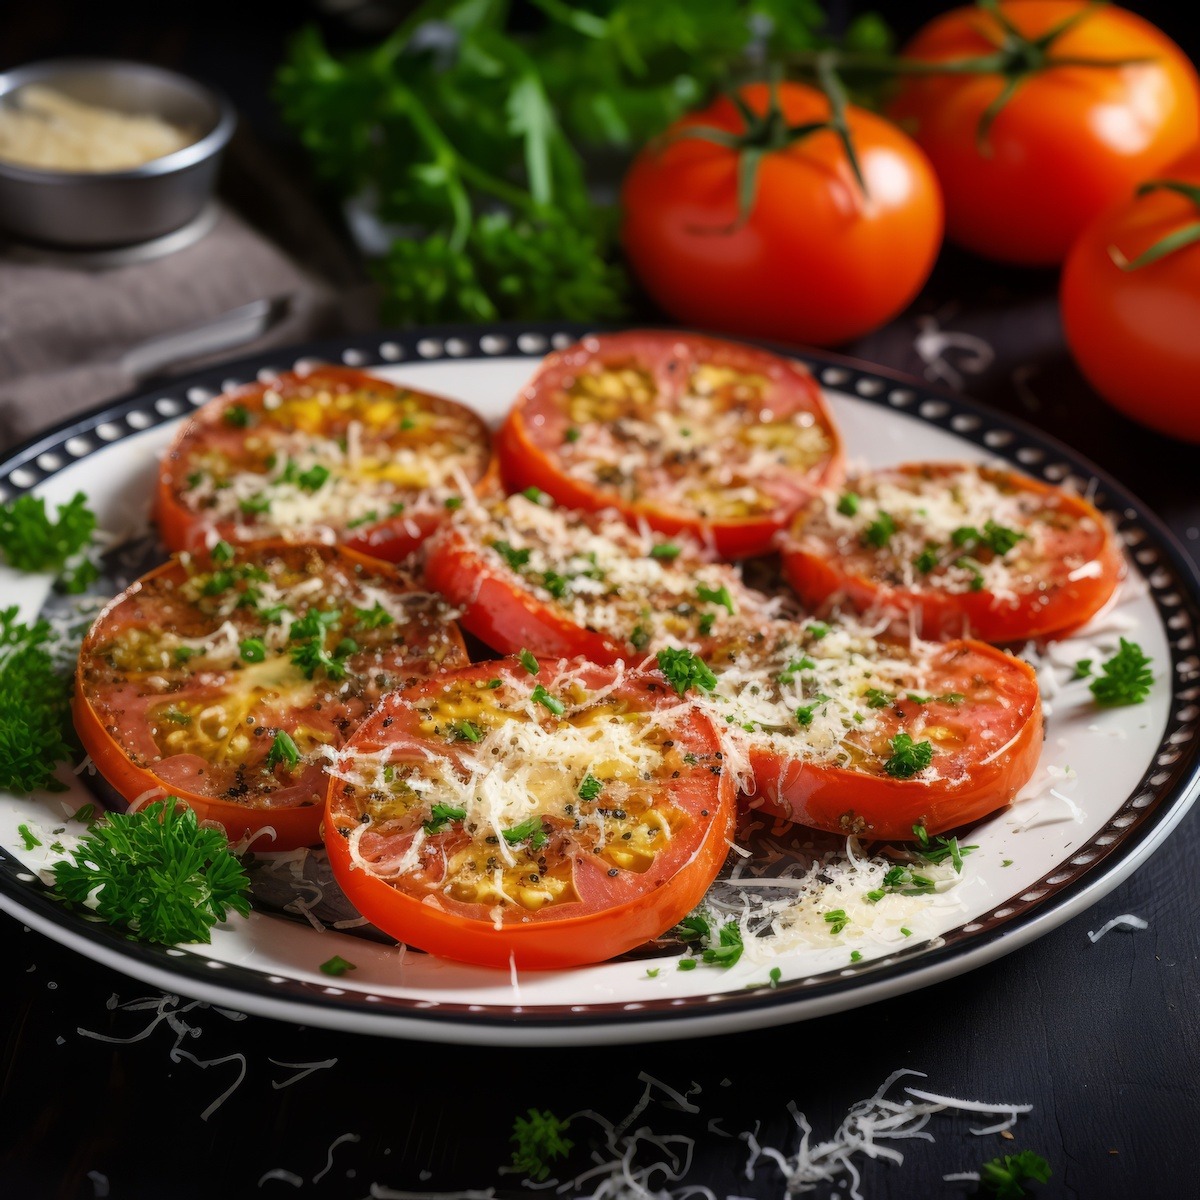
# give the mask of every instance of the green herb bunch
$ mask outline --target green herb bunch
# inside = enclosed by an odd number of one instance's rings
[[[55,892],[68,906],[93,908],[97,915],[140,940],[164,944],[210,942],[210,928],[225,917],[228,909],[249,916],[249,881],[222,832],[200,827],[194,812],[171,797],[135,812],[110,814],[95,824],[73,853],[73,860],[54,864]]]
[[[375,267],[387,290],[387,317],[408,322],[529,318],[612,319],[626,312],[626,276],[616,257],[613,202],[590,185],[589,169],[612,176],[633,150],[719,90],[763,74],[765,61],[826,46],[825,13],[813,0],[597,0],[535,0],[537,26],[521,36],[509,31],[510,0],[427,0],[377,48],[339,56],[331,53],[316,30],[308,28],[294,40],[275,82],[280,109],[312,155],[317,170],[345,196],[365,198],[382,220],[403,232]],[[844,45],[886,50],[886,31],[871,14],[850,27]]]
[[[17,621],[18,609],[13,606],[0,611],[0,788],[23,794],[40,789],[59,791],[64,787],[54,776],[55,765],[70,758],[73,751],[64,734],[69,725],[69,682],[57,671],[48,647],[52,638],[50,626],[43,619],[27,626]]]

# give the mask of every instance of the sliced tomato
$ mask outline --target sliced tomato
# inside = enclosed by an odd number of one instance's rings
[[[970,823],[1010,803],[1036,769],[1044,735],[1036,674],[1026,662],[978,641],[890,642],[874,637],[869,627],[845,621],[776,628],[711,665],[718,676],[713,703],[727,715],[732,760],[739,765],[748,805],[808,827],[866,838],[912,841],[916,825],[932,835]]]
[[[384,692],[437,669],[464,665],[468,659],[460,635],[441,599],[410,590],[394,572],[369,558],[336,548],[267,543],[240,558],[224,543],[211,554],[179,557],[144,576],[109,604],[95,621],[81,648],[73,707],[76,729],[97,770],[127,801],[140,803],[174,793],[202,819],[222,825],[231,840],[268,827],[275,831],[269,849],[286,849],[317,843],[330,753],[342,744]]]
[[[172,550],[200,549],[220,538],[236,544],[276,538],[299,542],[338,542],[377,558],[397,562],[413,551],[462,499],[464,489],[484,492],[496,482],[489,473],[490,439],[486,425],[473,411],[453,401],[415,391],[346,367],[321,366],[242,387],[210,401],[183,427],[161,463],[155,514],[163,539]]]
[[[815,381],[801,363],[749,346],[684,333],[641,331],[589,337],[573,347],[549,356],[518,398],[498,436],[497,451],[504,480],[513,491],[536,486],[565,506],[594,511],[612,507],[630,524],[642,523],[668,534],[688,532],[726,558],[767,553],[775,535],[822,487],[837,484],[843,471],[841,440]]]
[[[542,659],[535,674],[516,660],[478,664],[390,694],[351,740],[330,786],[324,831],[331,867],[345,893],[363,915],[393,937],[443,957],[504,968],[557,968],[609,959],[665,932],[696,906],[719,871],[733,834],[735,809],[732,780],[722,771],[719,743],[710,719],[677,699],[657,672]]]
[[[460,611],[463,626],[501,653],[516,653],[524,649],[541,656],[583,656],[596,663],[642,659],[665,646],[692,646],[703,652],[735,631],[760,623],[779,606],[743,584],[738,569],[712,561],[712,556],[686,534],[671,538],[629,528],[614,511],[597,514],[562,508],[543,495],[535,500],[519,494],[484,504],[466,506],[430,540],[424,551],[425,584],[447,597]]]
[[[797,520],[783,547],[784,571],[803,602],[814,609],[844,605],[856,611],[900,616],[902,626],[928,638],[975,636],[996,643],[1062,635],[1086,622],[1110,600],[1125,570],[1113,532],[1099,510],[1082,498],[1010,470],[951,463],[907,464],[851,479],[840,492],[827,492]]]

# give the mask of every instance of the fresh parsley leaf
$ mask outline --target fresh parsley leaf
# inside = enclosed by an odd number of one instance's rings
[[[466,814],[466,809],[441,803],[434,803],[431,807],[429,820],[424,823],[424,828],[427,834],[435,834],[441,831],[447,823],[465,820]]]
[[[938,554],[934,548],[926,547],[913,561],[914,569],[923,574],[928,574],[937,568],[939,561]]]
[[[82,556],[90,544],[96,524],[95,516],[87,507],[86,498],[81,491],[64,505],[57,506],[57,521],[47,516],[44,499],[26,494],[0,506],[0,551],[10,566],[19,571],[57,573],[61,590],[76,594],[99,575],[96,566]]]
[[[532,850],[538,850],[547,843],[548,837],[543,828],[542,820],[539,816],[534,816],[509,829],[502,831],[502,835],[507,843],[511,845],[517,845],[528,842]]]
[[[797,721],[803,729],[811,726],[816,710],[831,699],[822,693],[813,699],[811,703],[797,708],[795,715]]]
[[[1076,661],[1071,678],[1073,680],[1079,680],[1090,677],[1093,672],[1093,660],[1089,658],[1084,658]]]
[[[877,519],[869,524],[861,535],[864,544],[879,549],[886,547],[896,530],[894,520],[888,512],[881,511]]]
[[[248,428],[252,422],[252,415],[249,409],[241,404],[234,404],[227,407],[222,415],[224,423],[235,428]]]
[[[866,703],[869,708],[876,709],[886,707],[895,698],[875,687],[867,688],[865,695]]]
[[[805,626],[805,630],[814,641],[820,641],[828,635],[831,629],[829,625],[823,622],[817,621],[811,621]]]
[[[703,912],[695,911],[682,919],[677,925],[674,932],[684,941],[695,941],[709,938],[711,931],[711,924]]]
[[[515,549],[506,541],[498,540],[491,543],[492,548],[498,552],[512,570],[517,571],[528,563],[531,555],[531,550],[527,548]]]
[[[629,640],[632,647],[637,651],[641,651],[645,649],[651,640],[651,631],[645,624],[639,623],[631,631]]]
[[[535,486],[532,485],[522,490],[521,495],[532,503],[541,506],[545,506],[550,500],[549,494]]]
[[[477,726],[469,720],[464,719],[453,723],[450,728],[455,739],[476,743],[481,741],[483,735]]]
[[[565,711],[565,705],[558,699],[549,693],[542,684],[538,684],[530,694],[530,700],[540,705],[556,716],[561,716]]]
[[[0,787],[22,795],[40,789],[60,791],[65,789],[54,775],[55,765],[73,756],[66,732],[70,727],[69,705],[70,683],[58,673],[48,647],[52,636],[49,624],[41,619],[28,626],[18,622],[16,605],[0,611]]]
[[[357,627],[366,630],[375,630],[393,624],[395,618],[377,601],[371,609],[358,608],[354,609],[357,619]]]
[[[603,788],[602,782],[593,776],[589,772],[581,782],[577,790],[580,798],[589,802],[596,800],[599,796]]]
[[[249,916],[249,881],[222,832],[199,826],[195,813],[172,796],[131,813],[111,813],[91,827],[72,854],[72,860],[55,863],[53,891],[70,908],[85,908],[137,939],[166,945],[210,941],[211,926],[225,919],[228,910]]]
[[[1025,1150],[1013,1155],[1000,1156],[982,1165],[980,1172],[980,1185],[985,1192],[1003,1200],[1017,1200],[1027,1194],[1022,1184],[1029,1181],[1045,1183],[1050,1179],[1052,1172],[1048,1162],[1035,1152]]]
[[[1028,535],[1017,530],[1000,525],[991,519],[985,521],[983,541],[998,557],[1005,557],[1020,541],[1029,540]]]
[[[323,636],[315,636],[291,648],[290,661],[299,668],[307,679],[313,679],[317,669],[323,669],[330,680],[339,681],[346,677],[347,672],[344,660],[347,654],[341,653],[347,642],[352,646],[356,645],[349,639],[344,639],[332,655],[325,649]]]
[[[667,542],[657,544],[650,549],[650,556],[653,558],[666,561],[671,561],[677,558],[682,552],[682,548],[676,544]]]
[[[933,744],[928,741],[914,742],[910,735],[899,732],[889,743],[892,753],[883,765],[884,771],[894,778],[904,779],[911,778],[930,765],[933,754]]]
[[[349,971],[357,969],[355,965],[337,954],[319,965],[319,970],[328,975],[338,977],[344,975]]]
[[[320,463],[314,465],[307,470],[297,475],[296,482],[301,489],[313,492],[320,490],[328,480],[330,475],[329,469]]]
[[[513,1145],[512,1167],[532,1181],[541,1182],[548,1179],[552,1162],[568,1155],[574,1144],[572,1140],[563,1136],[571,1122],[558,1119],[551,1111],[529,1108],[527,1117],[515,1117],[510,1141]]]
[[[735,615],[735,608],[733,600],[726,585],[714,589],[702,583],[697,586],[697,596],[702,602],[720,605],[731,615]]]
[[[717,685],[717,677],[699,657],[686,649],[666,648],[658,652],[657,660],[660,671],[678,695],[683,696],[690,688],[710,693]]]
[[[716,945],[709,945],[703,950],[702,958],[705,963],[717,965],[726,968],[732,967],[742,956],[744,947],[740,924],[735,920],[729,920],[719,930]]]
[[[527,673],[534,675],[539,674],[539,665],[535,656],[527,649],[522,649],[518,656],[520,663]]]
[[[1148,666],[1152,660],[1143,653],[1140,646],[1121,637],[1118,651],[1101,666],[1101,674],[1089,686],[1097,704],[1107,707],[1141,703],[1146,699],[1153,685],[1154,677]]]
[[[301,756],[299,750],[291,736],[282,729],[275,733],[272,743],[265,760],[266,769],[272,770],[280,763],[285,763],[289,770],[294,768],[300,762]]]
[[[836,506],[836,511],[840,514],[846,516],[855,516],[859,510],[860,504],[860,498],[855,492],[846,492],[839,499]]]

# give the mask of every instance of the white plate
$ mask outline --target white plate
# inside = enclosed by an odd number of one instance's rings
[[[217,928],[211,945],[171,948],[143,945],[54,903],[44,884],[54,830],[91,795],[84,781],[63,770],[70,791],[22,798],[0,795],[0,908],[87,956],[159,987],[262,1015],[356,1032],[508,1046],[618,1042],[700,1035],[777,1024],[861,1005],[972,969],[1026,943],[1087,908],[1139,866],[1177,823],[1200,791],[1200,752],[1195,741],[1200,664],[1195,652],[1198,581],[1164,529],[1143,507],[1067,449],[991,413],[859,364],[806,354],[825,387],[853,460],[881,466],[914,459],[1007,460],[1038,477],[1084,490],[1111,516],[1130,550],[1131,570],[1117,604],[1043,667],[1048,733],[1039,773],[1018,803],[974,828],[961,882],[935,904],[914,904],[904,937],[897,925],[880,934],[820,938],[768,963],[749,951],[733,969],[676,970],[677,950],[569,971],[519,975],[468,967],[259,911]],[[122,401],[38,439],[0,464],[0,500],[31,488],[54,504],[85,491],[106,532],[121,540],[145,535],[157,459],[184,415],[223,386],[294,365],[295,357],[276,354]],[[542,352],[577,336],[563,329],[496,327],[306,347],[302,357],[341,361],[468,402],[489,418],[499,418]],[[1109,654],[1119,632],[1138,641],[1153,661],[1156,683],[1148,702],[1135,708],[1098,710],[1084,683],[1064,684],[1075,658]],[[0,592],[32,618],[48,597],[48,581],[0,570]],[[357,966],[334,981],[318,968],[336,953]],[[43,834],[44,847],[26,851],[21,824]],[[782,968],[778,987],[764,987],[770,964]],[[109,586],[121,585],[119,564]],[[1071,767],[1067,779],[1050,770]]]

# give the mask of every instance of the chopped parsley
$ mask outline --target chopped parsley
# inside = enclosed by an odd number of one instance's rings
[[[431,807],[429,820],[424,823],[424,829],[427,834],[435,834],[441,831],[448,823],[465,820],[466,810],[460,807],[435,802]]]
[[[290,628],[289,635],[292,640],[299,640],[313,638],[319,638],[323,639],[326,628],[336,623],[341,618],[341,614],[338,610],[324,611],[314,608],[310,608],[303,617],[293,622]]]
[[[297,475],[296,482],[303,490],[314,492],[324,486],[330,475],[329,469],[321,464],[314,464],[311,468]]]
[[[210,942],[210,929],[231,910],[249,916],[248,879],[223,833],[199,826],[195,813],[172,796],[134,812],[108,814],[103,821],[92,825],[69,860],[55,863],[53,890],[68,907],[85,908],[140,940],[164,944]]]
[[[541,1182],[548,1178],[551,1164],[557,1159],[566,1157],[575,1143],[563,1136],[571,1122],[560,1120],[550,1111],[530,1108],[527,1117],[517,1117],[513,1123],[513,1131],[509,1140],[513,1144],[512,1167],[530,1180]]]
[[[307,679],[313,679],[317,669],[323,669],[330,680],[339,681],[346,677],[345,658],[359,649],[358,645],[350,638],[343,638],[332,654],[325,649],[323,636],[315,636],[293,647],[290,656],[292,663],[300,669]]]
[[[860,502],[860,497],[855,492],[846,492],[839,499],[836,506],[836,511],[840,514],[846,516],[855,516],[859,510]]]
[[[645,650],[651,639],[651,632],[649,628],[640,622],[631,630],[629,641],[633,648],[638,651]]]
[[[590,802],[598,798],[603,788],[602,782],[588,772],[582,780],[577,790],[579,797],[585,801]]]
[[[282,729],[275,733],[272,743],[265,760],[265,764],[268,770],[273,770],[278,764],[283,763],[290,769],[294,768],[300,761],[301,756],[298,747],[290,735]]]
[[[564,441],[568,444],[572,444],[578,441],[581,436],[581,431],[575,427],[568,427],[564,434]]]
[[[724,608],[731,615],[735,615],[735,608],[733,600],[726,585],[722,585],[719,589],[714,589],[702,583],[697,586],[697,596],[703,602],[717,604]]]
[[[256,493],[250,497],[239,501],[238,506],[242,513],[248,515],[263,514],[269,512],[271,508],[271,499],[262,493]],[[352,522],[350,527],[354,527]]]
[[[373,607],[369,609],[355,607],[354,611],[357,617],[357,627],[368,630],[376,629],[390,625],[394,623],[394,618],[377,600]]]
[[[521,664],[527,673],[536,676],[539,672],[539,665],[534,655],[527,649],[522,649],[518,657]]]
[[[797,708],[795,715],[797,722],[804,728],[811,726],[816,709],[829,702],[830,697],[822,694],[816,697],[811,703]]]
[[[69,726],[69,682],[58,674],[47,646],[53,636],[49,624],[44,619],[27,626],[17,621],[18,609],[15,605],[0,611],[0,787],[22,794],[41,789],[60,791],[64,788],[54,775],[55,765],[70,758],[73,752],[65,736]]]
[[[235,552],[233,546],[228,542],[224,540],[220,540],[211,548],[210,557],[214,563],[223,565],[232,562],[235,556]]]
[[[1071,679],[1074,680],[1079,680],[1090,677],[1093,672],[1093,660],[1089,658],[1076,660]]]
[[[477,743],[481,741],[483,735],[477,726],[469,720],[463,719],[452,724],[451,729],[452,735],[457,739]]]
[[[538,684],[530,694],[530,700],[544,707],[555,716],[561,716],[565,711],[565,705],[545,689],[543,685]]]
[[[914,742],[910,735],[902,732],[891,739],[889,744],[893,755],[883,763],[884,771],[893,778],[904,779],[910,778],[929,767],[933,754],[933,744],[928,741]]]
[[[697,655],[685,649],[665,648],[657,653],[657,660],[660,671],[678,695],[682,696],[691,689],[710,692],[717,686],[717,678],[707,665]]]
[[[1106,707],[1137,704],[1146,699],[1153,685],[1153,673],[1149,670],[1150,658],[1145,655],[1139,645],[1121,638],[1118,651],[1101,666],[1101,673],[1089,686],[1097,704]]]
[[[454,495],[444,499],[444,507],[448,510],[453,511],[459,509],[464,503],[462,496]]]
[[[16,830],[23,840],[25,850],[30,851],[43,845],[43,844],[32,832],[27,824],[21,823]]]
[[[228,407],[223,414],[223,423],[236,428],[247,428],[251,423],[252,415],[249,409],[241,404],[235,404]]]
[[[985,580],[978,564],[968,557],[961,557],[956,559],[954,565],[958,568],[970,573],[969,589],[974,592],[983,590]]]
[[[870,687],[865,694],[866,703],[869,708],[876,709],[886,707],[894,698],[876,687]]]
[[[805,630],[814,641],[819,641],[825,638],[831,630],[831,627],[826,623],[818,621],[812,621],[805,626]]]
[[[512,828],[502,831],[502,835],[507,843],[511,845],[517,845],[528,842],[532,850],[538,850],[547,843],[548,837],[542,826],[542,821],[540,817],[534,816]]]
[[[830,934],[835,936],[841,934],[850,922],[849,918],[844,909],[836,909],[824,914],[824,919],[829,926],[829,930]]]
[[[777,682],[784,686],[792,683],[796,675],[801,672],[814,670],[817,665],[815,661],[806,655],[798,659],[792,659],[777,677]]]
[[[650,551],[650,556],[656,559],[670,561],[675,559],[681,554],[682,548],[678,545],[670,542],[656,544]]]
[[[533,503],[540,506],[544,506],[550,502],[551,498],[547,493],[535,486],[530,486],[522,490],[521,495],[528,500]]]
[[[954,530],[951,536],[952,543],[957,547],[974,549],[981,546],[989,549],[998,557],[1005,557],[1021,540],[1029,540],[1028,535],[1014,529],[1000,525],[993,520],[988,519],[981,533],[975,526],[964,526]]]
[[[352,970],[357,970],[356,965],[338,955],[333,956],[318,967],[320,971],[330,976],[339,977]]]
[[[260,638],[248,638],[241,641],[239,645],[240,657],[245,661],[251,663],[259,663],[265,660],[267,653],[266,644]]]
[[[862,539],[864,544],[879,549],[886,547],[896,530],[895,522],[888,512],[881,511],[877,519],[869,524],[863,532]]]
[[[936,550],[930,547],[926,547],[913,561],[914,569],[923,574],[928,574],[935,570],[939,562],[939,558]]]
[[[715,614],[709,613],[701,615],[698,624],[698,630],[701,636],[709,636],[712,632],[715,622]]]
[[[1017,1200],[1027,1194],[1022,1184],[1029,1181],[1044,1183],[1048,1181],[1052,1173],[1050,1166],[1044,1158],[1032,1151],[1026,1150],[1013,1155],[1000,1156],[983,1164],[980,1171],[980,1184],[985,1193],[1007,1200]]]
[[[517,571],[528,563],[531,555],[531,550],[527,548],[517,549],[511,546],[507,541],[498,540],[491,543],[492,548],[498,552],[512,570]]]
[[[365,525],[374,523],[378,521],[378,514],[377,510],[373,509],[368,511],[356,518],[347,522],[346,529],[354,529]]]
[[[740,926],[736,920],[731,920],[722,925],[718,932],[716,945],[710,945],[703,950],[702,956],[703,962],[726,968],[732,967],[742,956],[744,945]]]

